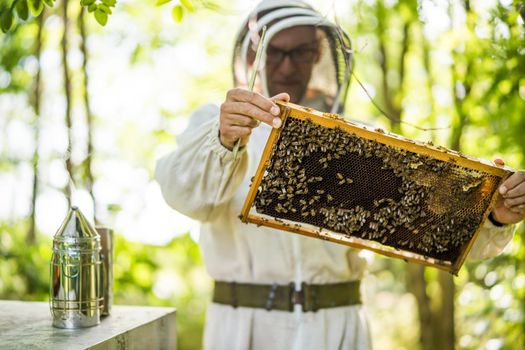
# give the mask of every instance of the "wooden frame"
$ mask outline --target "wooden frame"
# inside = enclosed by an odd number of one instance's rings
[[[366,249],[384,255],[438,268],[456,275],[462,265],[491,209],[497,195],[497,190],[493,193],[490,203],[484,211],[483,218],[469,242],[455,262],[436,259],[419,254],[382,245],[377,242],[356,237],[349,236],[322,228],[315,227],[309,224],[271,217],[251,211],[259,187],[270,160],[274,148],[286,123],[287,118],[291,116],[301,120],[309,120],[324,127],[331,128],[337,127],[347,132],[356,134],[360,137],[405,150],[455,164],[465,168],[482,171],[499,178],[498,186],[512,173],[507,169],[499,168],[486,161],[473,158],[445,148],[411,140],[400,136],[387,133],[380,129],[374,129],[348,121],[336,115],[319,112],[309,108],[289,103],[279,102],[283,124],[281,129],[273,129],[268,139],[257,170],[244,204],[240,217],[243,222],[260,225],[330,241],[361,249]]]

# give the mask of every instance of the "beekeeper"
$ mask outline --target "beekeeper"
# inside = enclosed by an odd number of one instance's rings
[[[234,88],[228,91],[222,105],[205,105],[193,113],[186,131],[177,138],[178,149],[158,161],[155,175],[167,203],[176,210],[202,223],[199,239],[207,271],[215,281],[213,300],[207,311],[204,341],[205,349],[371,349],[371,344],[367,322],[361,302],[360,282],[366,269],[366,262],[358,250],[325,241],[282,232],[269,228],[243,224],[238,217],[270,131],[280,126],[279,109],[274,100],[286,100],[326,112],[343,112],[353,62],[350,40],[338,27],[303,2],[297,1],[262,1],[244,22],[235,43],[233,62]],[[525,216],[525,208],[518,209],[525,201],[525,185],[518,186],[525,178],[522,173],[507,181],[507,189],[517,200],[509,209],[500,202],[491,218],[500,228],[489,220],[472,250],[472,256],[483,258],[499,254],[512,237],[513,226],[504,224],[517,222]],[[249,91],[248,84],[256,54],[253,43],[263,27],[267,26],[263,55],[254,92]],[[241,139],[241,147],[235,160],[232,151],[237,139]]]

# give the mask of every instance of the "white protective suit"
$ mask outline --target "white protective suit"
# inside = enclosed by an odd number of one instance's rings
[[[243,224],[238,217],[250,186],[250,179],[255,173],[271,127],[263,123],[254,129],[247,146],[239,151],[238,157],[234,161],[232,152],[221,145],[219,138],[219,107],[214,105],[207,105],[197,110],[191,117],[188,129],[177,139],[178,149],[158,161],[155,173],[165,199],[170,206],[182,213],[201,222],[200,244],[207,270],[213,279],[220,281],[261,284],[288,284],[294,281],[298,290],[302,282],[313,284],[335,283],[362,279],[366,266],[365,258],[359,256],[359,251],[342,245],[249,224]],[[239,349],[371,349],[371,343],[365,315],[361,305],[332,308],[303,313],[298,305],[293,312],[237,307],[212,303],[208,308],[204,341],[205,348],[230,350]],[[513,226],[498,228],[487,221],[470,254],[471,258],[486,258],[500,253],[512,237]],[[343,87],[336,92],[340,96],[346,95],[341,90],[347,88],[342,78]],[[310,103],[310,107],[320,107]]]

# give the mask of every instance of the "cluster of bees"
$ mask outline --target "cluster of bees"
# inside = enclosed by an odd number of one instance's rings
[[[338,128],[328,128],[317,125],[311,121],[289,117],[275,146],[264,176],[260,184],[254,203],[257,212],[279,219],[308,224],[318,228],[377,242],[396,248],[443,260],[454,260],[472,237],[480,223],[491,196],[480,196],[480,189],[484,181],[497,181],[489,175],[471,169],[465,170],[452,162],[446,162],[363,138]],[[468,207],[465,203],[475,204]]]

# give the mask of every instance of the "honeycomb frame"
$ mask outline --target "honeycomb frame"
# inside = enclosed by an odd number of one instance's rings
[[[442,147],[416,141],[348,121],[338,115],[319,112],[309,108],[285,102],[278,102],[281,110],[282,128],[273,129],[268,139],[239,218],[246,223],[251,223],[368,250],[387,256],[438,268],[457,275],[495,201],[499,185],[510,175],[511,171]],[[303,196],[304,189],[285,192],[280,194],[279,198],[289,198],[289,212],[279,203],[269,211],[265,206],[264,194],[273,189],[266,178],[276,162],[280,163],[284,160],[278,158],[279,143],[291,129],[293,125],[340,137],[347,142],[343,148],[348,150],[353,141],[358,147],[344,153],[343,158],[356,157],[366,165],[376,159],[376,154],[364,154],[363,150],[374,147],[376,153],[383,155],[381,161],[386,164],[385,159],[401,159],[403,163],[398,167],[410,169],[410,175],[394,175],[403,178],[415,178],[421,188],[425,178],[449,176],[464,176],[469,182],[456,184],[464,194],[446,193],[447,189],[433,188],[431,194],[422,190],[407,189],[397,200],[384,197],[373,199],[374,209],[365,210],[362,206],[356,205],[350,210],[341,204],[337,207],[318,205],[321,209],[315,212],[318,218],[308,217],[308,198],[311,205],[323,195],[330,201],[332,195],[349,195],[348,189],[339,189],[326,195],[322,189],[313,194],[310,186],[310,197]],[[449,234],[457,227],[451,226],[449,233],[435,223],[430,230],[423,216],[426,211],[437,217],[440,190],[444,190],[442,202],[458,199],[455,205],[462,204],[461,200],[470,200],[469,205],[476,206],[475,219],[455,224],[463,226],[461,239]],[[410,209],[403,224],[382,225],[392,231],[382,229],[382,236],[365,226],[376,228],[371,216],[384,221],[379,214],[393,211],[400,200],[410,199],[416,203],[399,207]],[[336,187],[351,186],[353,180],[340,172],[332,180],[331,192]],[[317,158],[315,167],[326,168],[330,162],[323,158]],[[301,192],[302,218],[297,213],[299,204],[295,194]],[[399,180],[398,185],[413,187],[409,182]],[[414,159],[419,162],[414,167],[409,161],[405,164],[405,159]],[[423,170],[431,167],[437,176]],[[441,236],[437,237],[433,231],[442,229]],[[407,231],[418,233],[407,238]],[[444,239],[447,246],[436,244]],[[293,153],[288,143],[287,154]],[[360,217],[361,222],[356,222],[352,217]],[[299,163],[304,159],[305,155],[300,155]],[[348,228],[357,224],[362,225],[357,228]],[[304,178],[304,172],[297,175]],[[405,232],[400,240],[401,231]],[[349,136],[353,140],[348,144]],[[422,193],[418,199],[416,193]],[[414,241],[419,245],[415,249]],[[323,224],[318,223],[322,218]],[[392,181],[396,179],[390,175]],[[415,225],[420,222],[421,227]],[[421,243],[425,239],[426,245]]]

